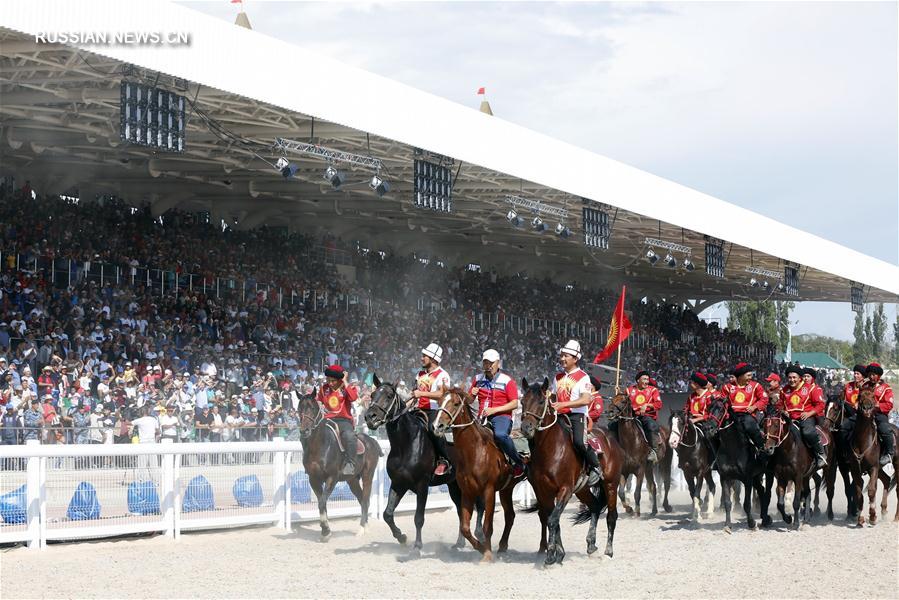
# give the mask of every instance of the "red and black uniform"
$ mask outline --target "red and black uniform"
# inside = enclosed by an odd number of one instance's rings
[[[750,381],[742,386],[735,383],[728,383],[722,386],[721,393],[728,404],[733,419],[749,438],[759,451],[764,448],[764,440],[759,425],[758,419],[763,415],[768,403],[768,397],[762,385],[755,381]]]
[[[685,414],[695,422],[706,421],[709,417],[709,407],[713,399],[712,395],[713,391],[707,388],[698,392],[692,392],[688,397],[685,407]]]
[[[626,390],[637,420],[641,425],[651,448],[660,446],[659,436],[658,413],[662,406],[659,389],[651,385],[641,388],[636,385],[631,385]],[[645,409],[645,413],[641,414],[639,411]]]
[[[893,391],[889,385],[881,380],[873,384],[874,397],[878,407],[874,412],[874,418],[877,428],[880,440],[882,457],[891,457],[895,454],[895,442],[892,429],[888,419],[889,412],[892,410],[894,401]],[[881,465],[885,462],[883,458],[881,458]]]
[[[598,391],[593,391],[591,403],[588,407],[588,416],[595,424],[600,418],[604,409],[604,400]]]
[[[802,385],[798,388],[786,387],[782,389],[776,408],[785,413],[797,424],[804,442],[818,455],[822,456],[824,452],[816,425],[815,415],[823,415],[824,411],[823,391],[815,383]],[[807,417],[802,417],[805,412],[813,412],[815,416]]]
[[[844,385],[843,394],[843,400],[845,409],[849,412],[854,413],[857,408],[859,392],[861,388],[855,381],[850,381]]]
[[[338,427],[341,443],[343,447],[345,464],[352,466],[355,471],[356,443],[356,437],[353,425],[352,405],[358,398],[355,388],[348,387],[345,383],[345,373],[340,365],[331,365],[324,370],[326,378],[340,381],[339,385],[335,390],[329,382],[321,386],[317,392],[316,399],[324,406],[324,417],[332,422]]]

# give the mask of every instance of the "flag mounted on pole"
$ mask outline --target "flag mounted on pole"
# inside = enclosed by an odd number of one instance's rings
[[[632,330],[632,325],[624,311],[625,292],[626,288],[623,286],[620,298],[617,304],[611,321],[610,330],[605,347],[597,354],[593,361],[594,364],[598,364],[610,357],[629,335]]]
[[[485,95],[485,89],[484,87],[480,87],[477,92],[477,95]]]

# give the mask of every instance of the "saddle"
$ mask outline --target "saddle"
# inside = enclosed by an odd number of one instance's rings
[[[326,421],[326,425],[334,436],[337,442],[339,448],[342,453],[346,451],[342,442],[337,425],[330,421]],[[361,455],[365,453],[366,448],[363,440],[359,433],[355,434],[356,444],[356,454]]]

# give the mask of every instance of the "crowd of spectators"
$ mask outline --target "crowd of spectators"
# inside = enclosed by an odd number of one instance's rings
[[[132,424],[146,411],[160,423],[156,436],[187,440],[263,439],[274,435],[297,436],[296,401],[320,382],[325,364],[342,363],[366,403],[372,376],[411,384],[420,363],[420,348],[434,341],[444,346],[444,366],[459,382],[475,373],[482,350],[493,346],[503,355],[503,367],[515,377],[541,378],[555,372],[558,347],[577,332],[592,332],[592,340],[580,339],[589,353],[599,351],[617,293],[515,274],[507,275],[467,267],[451,268],[432,258],[384,252],[328,236],[316,238],[266,226],[245,232],[210,222],[209,216],[171,210],[160,216],[109,197],[89,201],[36,194],[28,184],[16,189],[7,178],[0,188],[0,403],[5,408],[0,441],[11,444],[29,439],[85,443],[129,441],[135,430]],[[700,320],[689,310],[637,300],[628,304],[635,330],[622,352],[623,369],[650,369],[663,392],[684,392],[690,372],[698,367],[723,373],[738,359],[750,359],[763,370],[772,367],[774,349]],[[356,273],[352,282],[338,276],[334,256]],[[93,277],[98,263],[116,271],[116,277]],[[134,273],[159,273],[158,282]]]

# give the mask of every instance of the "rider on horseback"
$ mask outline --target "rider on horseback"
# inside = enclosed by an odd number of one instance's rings
[[[768,398],[761,385],[753,379],[753,368],[745,362],[739,362],[734,368],[731,373],[735,380],[722,386],[721,394],[727,401],[734,421],[749,438],[759,453],[764,450],[764,440],[759,425],[759,419],[763,417],[766,408],[768,404]]]
[[[432,343],[422,350],[422,368],[417,377],[416,388],[412,393],[412,398],[417,400],[417,408],[425,412],[428,424],[428,431],[437,455],[437,464],[433,475],[444,475],[449,467],[448,455],[443,437],[436,435],[433,428],[439,407],[439,403],[445,391],[452,387],[449,374],[438,365],[442,359],[442,349],[437,343]]]
[[[585,443],[585,419],[587,408],[592,401],[593,386],[587,373],[578,367],[577,363],[581,357],[581,346],[576,340],[569,340],[560,350],[560,363],[564,372],[556,374],[554,381],[556,398],[556,402],[551,405],[558,414],[566,414],[571,424],[574,449],[587,464],[589,477],[588,485],[592,487],[602,481],[602,470],[597,456]]]
[[[840,426],[840,430],[839,434],[846,447],[848,447],[852,430],[854,429],[858,402],[859,394],[865,382],[866,365],[856,364],[853,368],[853,381],[847,382],[844,386],[842,402],[843,404],[844,416]]]
[[[656,462],[661,448],[661,439],[659,435],[658,412],[662,406],[658,388],[649,384],[650,378],[650,373],[644,370],[637,373],[635,378],[636,384],[628,387],[627,392],[636,418],[642,427],[650,449],[647,459],[650,462]]]
[[[344,455],[343,473],[347,475],[354,475],[356,468],[355,459],[357,450],[351,406],[358,398],[355,390],[346,386],[346,373],[340,364],[328,366],[325,370],[326,383],[319,389],[316,398],[325,408],[324,418],[330,420],[337,426]]]
[[[814,383],[810,385],[803,380],[811,376],[808,369],[804,370],[794,364],[786,369],[787,386],[783,388],[777,406],[778,410],[786,413],[798,427],[804,442],[815,454],[816,468],[823,468],[827,463],[825,454],[816,425],[816,416],[823,416],[824,404],[821,394],[816,394],[815,390],[821,390]]]
[[[716,432],[717,425],[714,419],[710,418],[709,407],[713,399],[714,389],[706,376],[699,372],[691,374],[689,385],[691,392],[688,397],[685,408],[685,414],[695,426],[703,432],[703,440],[713,457],[716,453],[712,441]]]
[[[895,452],[893,435],[888,416],[893,407],[893,392],[889,384],[881,380],[884,370],[878,363],[870,363],[865,370],[868,381],[865,385],[873,388],[875,400],[878,404],[878,410],[874,412],[874,419],[876,423],[881,449],[880,465],[884,466],[890,463]]]
[[[514,380],[505,373],[500,371],[500,355],[495,349],[488,349],[482,356],[483,372],[473,377],[470,394],[478,399],[479,415],[490,420],[495,442],[500,449],[514,465],[513,476],[518,477],[524,473],[524,464],[510,436],[512,428],[512,413],[519,405],[519,393]]]

